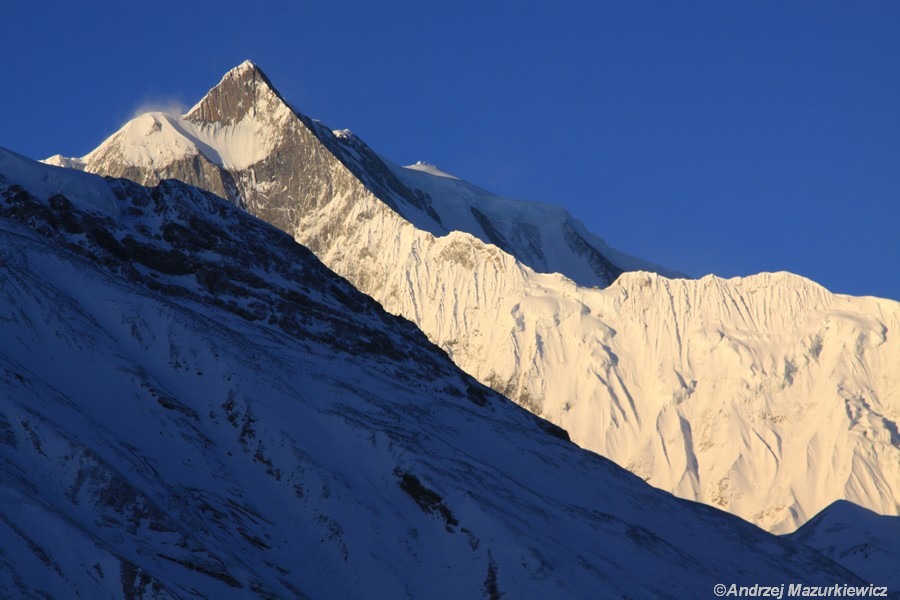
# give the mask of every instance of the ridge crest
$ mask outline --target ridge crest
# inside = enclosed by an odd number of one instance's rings
[[[200,101],[185,114],[185,118],[196,123],[203,123],[225,125],[233,125],[243,120],[247,116],[282,107],[290,109],[289,105],[275,88],[264,72],[250,60],[245,61],[228,71],[217,85],[210,90]]]

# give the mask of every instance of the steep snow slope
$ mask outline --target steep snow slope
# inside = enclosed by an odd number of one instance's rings
[[[148,190],[126,180],[94,180],[90,186],[61,186],[73,195],[54,194],[42,183],[79,175],[44,166],[34,195],[34,171],[23,178],[22,158],[0,150],[0,399],[0,595],[7,597],[161,598],[499,598],[594,597],[664,598],[704,597],[715,583],[796,582],[823,584],[859,582],[855,576],[817,553],[721,512],[659,492],[617,466],[566,441],[562,432],[488,390],[460,371],[409,322],[390,316],[282,233],[209,194],[173,181]],[[117,217],[98,211],[92,195],[80,193],[104,185],[117,197]]]
[[[447,231],[464,231],[474,235],[483,241],[497,246],[538,272],[563,273],[572,280],[584,286],[609,285],[621,271],[645,270],[678,277],[679,273],[625,254],[609,247],[604,240],[591,233],[561,207],[504,198],[455,177],[431,165],[420,163],[402,168],[386,159],[382,159],[392,172],[411,189],[424,191],[430,198],[432,207]],[[604,272],[606,276],[598,279],[597,274]],[[573,257],[573,248],[578,250]]]
[[[787,538],[814,548],[874,584],[885,586],[900,596],[900,549],[900,517],[879,515],[846,501],[836,501]]]
[[[457,229],[471,232],[485,242],[497,245],[537,271],[560,272],[585,285],[609,285],[623,269],[666,270],[611,249],[604,241],[588,231],[561,208],[548,205],[504,199],[466,183],[400,167],[380,157],[350,131],[332,131],[298,113],[293,112],[257,67],[248,61],[229,72],[210,94],[183,116],[149,113],[136,117],[94,151],[79,160],[56,155],[44,161],[50,164],[121,176],[145,183],[173,177],[187,182],[204,181],[207,188],[234,201],[241,201],[229,177],[238,172],[253,172],[269,184],[268,173],[249,168],[267,159],[286,140],[298,137],[294,128],[302,123],[301,139],[310,134],[376,195],[417,227],[440,236]]]
[[[247,63],[231,72],[179,122],[194,128],[215,128],[260,118],[258,145],[272,152],[243,169],[220,169],[214,152],[195,144],[194,154],[166,165],[169,150],[153,139],[162,129],[141,138],[117,134],[86,158],[88,170],[153,183],[165,172],[212,190],[225,190],[231,198],[308,246],[330,267],[394,312],[413,320],[467,372],[570,431],[575,442],[607,456],[663,489],[726,509],[775,532],[791,531],[836,499],[845,498],[884,514],[897,515],[900,504],[900,344],[894,334],[900,325],[900,302],[833,295],[811,281],[787,274],[768,274],[726,281],[712,277],[692,281],[628,272],[605,290],[582,288],[559,274],[538,274],[501,248],[465,231],[442,234],[433,227],[436,218],[464,227],[463,215],[480,206],[500,223],[507,212],[517,224],[534,207],[497,200],[432,169],[407,170],[386,165],[354,135],[332,131],[287,107],[259,70]],[[144,151],[159,157],[153,168],[136,165],[129,157]],[[444,183],[411,180],[415,171]],[[507,247],[514,234],[498,229]]]

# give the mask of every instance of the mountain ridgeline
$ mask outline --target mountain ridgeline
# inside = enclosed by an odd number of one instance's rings
[[[49,158],[50,162],[153,185],[171,176],[219,194],[296,238],[328,266],[392,312],[412,320],[466,372],[568,431],[575,443],[605,455],[661,489],[727,510],[776,533],[792,531],[837,499],[846,499],[884,515],[900,513],[900,341],[900,302],[835,295],[805,278],[781,272],[727,280],[710,276],[691,281],[610,248],[559,207],[501,198],[425,164],[402,168],[381,157],[350,132],[331,130],[290,107],[256,66],[248,62],[232,70],[187,115],[143,114],[82,159]]]
[[[485,387],[460,370],[410,322],[387,313],[287,235],[208,192],[171,179],[148,189],[132,182],[43,165],[0,149],[0,375],[0,596],[12,598],[407,598],[496,598],[594,597],[663,598],[704,597],[717,582],[802,582],[808,585],[861,584],[860,578],[802,544],[774,536],[736,517],[659,491],[609,461],[568,442],[564,432]]]

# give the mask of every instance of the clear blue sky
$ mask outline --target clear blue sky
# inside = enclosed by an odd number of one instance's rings
[[[29,156],[84,155],[146,104],[194,103],[229,69],[248,57],[257,62],[294,107],[336,128],[350,128],[385,156],[403,164],[423,160],[500,194],[563,205],[615,247],[696,276],[711,272],[727,276],[786,269],[809,277],[838,292],[900,298],[900,6],[896,0],[798,1],[779,0],[498,2],[490,0],[445,2],[228,0],[213,2],[7,2],[0,46],[6,59],[0,97],[0,144]]]

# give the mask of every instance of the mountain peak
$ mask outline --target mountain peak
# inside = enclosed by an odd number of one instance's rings
[[[258,114],[277,109],[288,108],[286,103],[265,74],[256,64],[249,60],[245,60],[241,64],[227,72],[219,83],[208,92],[206,96],[185,115],[191,121],[203,123],[227,125],[236,124],[248,116],[254,117]]]
[[[242,72],[246,70],[261,71],[257,65],[251,60],[247,59],[242,62],[241,64],[229,71],[229,74],[238,72]]]

